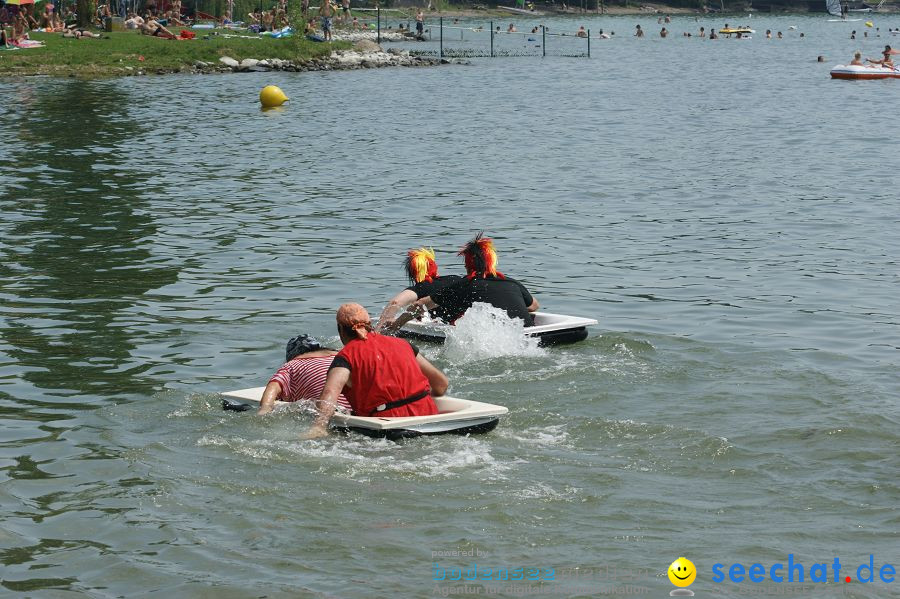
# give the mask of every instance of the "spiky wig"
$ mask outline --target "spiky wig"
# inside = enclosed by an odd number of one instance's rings
[[[470,279],[480,277],[494,276],[500,278],[505,278],[497,269],[498,260],[492,239],[484,237],[481,231],[474,239],[470,241],[459,251],[458,255],[464,256],[465,266]]]
[[[428,282],[432,282],[438,274],[438,270],[433,249],[423,247],[418,249],[409,251],[405,260],[404,264],[408,277],[413,283]]]

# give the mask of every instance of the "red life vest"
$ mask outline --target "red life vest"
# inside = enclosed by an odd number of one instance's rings
[[[353,408],[354,414],[362,416],[397,417],[431,415],[439,413],[431,396],[428,379],[421,371],[411,345],[405,340],[369,332],[366,339],[355,339],[346,344],[339,353],[351,366],[350,381],[353,387],[344,387],[344,393]],[[404,400],[413,400],[403,405],[377,410],[380,406]]]

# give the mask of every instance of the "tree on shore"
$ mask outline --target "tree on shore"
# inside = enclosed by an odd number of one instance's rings
[[[76,6],[77,16],[77,26],[83,28],[91,26],[96,9],[95,0],[77,0]]]

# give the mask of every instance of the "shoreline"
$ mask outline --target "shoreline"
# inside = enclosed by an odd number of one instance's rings
[[[56,33],[30,33],[30,37],[45,44],[41,48],[0,51],[0,78],[47,76],[63,78],[99,79],[134,76],[176,74],[203,74],[275,70],[297,72],[405,66],[415,67],[464,62],[456,58],[426,56],[396,48],[382,48],[375,43],[376,33],[372,30],[337,29],[332,43],[311,42],[299,36],[282,39],[247,35],[239,30],[215,29],[191,41],[172,41],[126,32],[102,33],[102,39],[80,40],[65,38]],[[555,17],[639,16],[655,18],[665,15],[727,18],[729,13],[705,13],[697,9],[668,7],[661,4],[643,4],[633,7],[611,7],[602,12],[570,10],[561,14],[535,14],[534,18]],[[463,9],[430,12],[426,17],[427,27],[440,17],[445,19],[496,18],[500,20],[530,18],[526,14],[502,13],[497,9],[483,10]],[[382,29],[381,39],[388,42],[405,41],[407,37],[396,30]],[[389,9],[382,14],[382,23],[396,21],[403,10]],[[885,15],[897,13],[880,12],[875,14]]]
[[[276,70],[297,72],[402,66],[409,67],[432,66],[443,63],[440,59],[418,56],[396,48],[384,49],[374,42],[375,32],[345,32],[335,35],[334,43],[320,43],[297,39],[291,41],[256,38],[228,33],[207,35],[208,41],[172,41],[134,34],[135,33],[105,33],[102,39],[78,40],[62,38],[60,34],[34,33],[29,37],[46,45],[38,48],[0,51],[0,78],[47,76],[65,78],[98,79],[135,76],[175,74],[203,74]],[[399,41],[403,36],[390,32],[381,36],[391,41]]]

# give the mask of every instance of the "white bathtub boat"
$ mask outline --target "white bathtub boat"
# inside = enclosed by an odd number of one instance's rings
[[[588,335],[586,327],[598,324],[598,320],[543,312],[534,312],[534,326],[524,328],[524,335],[540,338],[540,345],[546,346],[573,343],[584,340]],[[400,337],[443,343],[450,325],[436,321],[417,321],[413,320],[405,324],[398,332]]]
[[[485,433],[495,429],[501,417],[509,412],[506,407],[466,399],[444,396],[433,398],[440,413],[435,415],[407,417],[369,417],[355,416],[336,412],[332,418],[331,425],[333,429],[354,431],[368,436],[395,439],[425,435],[448,434],[464,435]],[[251,407],[255,410],[261,400],[265,387],[258,387],[220,393],[224,398],[223,409],[240,410],[241,400],[251,403]]]

